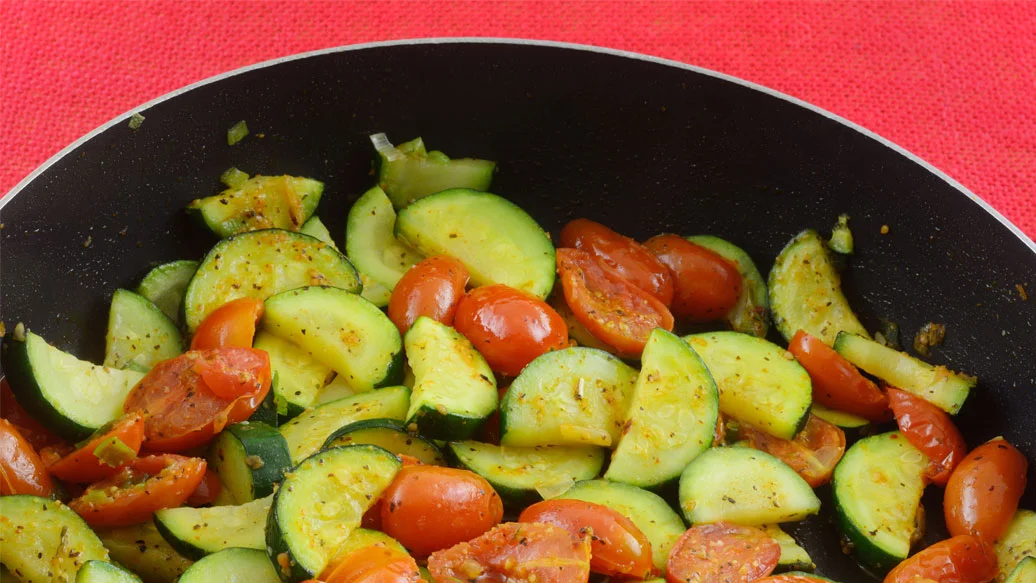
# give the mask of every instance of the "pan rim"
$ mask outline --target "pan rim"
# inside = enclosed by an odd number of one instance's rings
[[[546,40],[494,37],[432,37],[393,40],[353,44],[308,51],[262,61],[224,72],[183,86],[130,109],[93,129],[57,152],[20,181],[0,199],[0,211],[32,182],[57,162],[93,138],[115,125],[128,120],[132,115],[143,112],[156,105],[203,86],[244,73],[297,60],[336,53],[398,46],[452,44],[484,44],[547,47],[617,56],[681,69],[716,78],[755,90],[807,109],[852,129],[903,156],[933,174],[963,195],[999,222],[1035,254],[1036,243],[1008,219],[983,199],[955,179],[914,153],[884,137],[858,124],[816,105],[777,90],[718,71],[665,58],[624,50],[585,44]]]

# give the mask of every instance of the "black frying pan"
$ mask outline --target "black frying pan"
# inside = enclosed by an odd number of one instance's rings
[[[1002,434],[1030,458],[1029,489],[1022,506],[1036,507],[1036,297],[1023,302],[1015,284],[1036,295],[1036,246],[977,198],[934,169],[888,143],[825,112],[747,83],[676,63],[612,51],[526,42],[449,41],[395,43],[340,49],[260,65],[192,86],[141,108],[147,120],[134,132],[125,115],[69,147],[5,197],[0,215],[0,318],[9,325],[19,320],[64,349],[100,361],[108,303],[115,287],[130,287],[156,262],[199,257],[215,240],[187,223],[180,209],[193,198],[217,192],[219,174],[232,164],[250,173],[310,175],[327,183],[319,214],[341,241],[347,208],[371,182],[369,133],[383,131],[398,142],[421,134],[435,150],[501,161],[492,189],[522,206],[555,234],[571,217],[588,217],[641,240],[663,231],[716,234],[745,248],[765,273],[782,246],[802,228],[829,229],[839,213],[848,212],[858,246],[844,283],[851,302],[871,331],[882,317],[898,322],[907,341],[925,321],[945,322],[948,336],[930,358],[980,377],[958,421],[971,447]],[[826,514],[793,528],[824,573],[846,583],[871,580],[843,555]],[[945,536],[938,490],[928,489],[930,541]],[[232,148],[226,145],[226,129],[244,118],[253,134]]]

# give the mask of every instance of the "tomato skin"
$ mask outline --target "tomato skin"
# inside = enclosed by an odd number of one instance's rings
[[[928,456],[931,462],[927,472],[928,481],[945,487],[953,470],[967,454],[967,444],[950,417],[947,413],[920,397],[899,389],[888,387],[887,391],[891,408],[900,430],[909,442]]]
[[[226,347],[202,351],[190,351],[178,357],[158,363],[130,392],[124,405],[125,413],[140,411],[145,415],[145,448],[152,451],[167,452],[183,451],[207,443],[227,425],[246,420],[258,407],[270,389],[271,375],[269,355],[264,351],[249,348]]]
[[[527,507],[520,515],[517,521],[553,524],[562,527],[578,538],[591,531],[591,553],[590,570],[604,575],[644,579],[650,576],[654,570],[651,545],[644,533],[628,518],[606,506],[577,500],[554,499],[537,503]]]
[[[502,581],[548,583],[586,583],[590,574],[591,545],[589,536],[576,537],[565,529],[551,524],[511,522],[500,525],[474,539],[432,554],[428,560],[428,568],[436,583],[497,583]]]
[[[664,264],[649,249],[630,238],[626,237],[599,223],[586,219],[575,219],[566,224],[560,234],[558,246],[583,250],[597,256],[635,286],[652,295],[668,307],[673,300],[674,290],[673,276],[668,267]]]
[[[448,325],[452,325],[457,308],[469,279],[469,273],[460,261],[450,256],[441,255],[427,258],[412,266],[397,283],[391,294],[387,312],[390,319],[395,323],[401,334],[405,334],[419,316],[426,316]]]
[[[251,298],[239,298],[224,304],[208,315],[197,328],[191,341],[190,350],[204,350],[225,347],[251,348],[256,331],[256,326],[264,311],[264,301]]]
[[[684,583],[691,581],[702,583],[747,583],[769,575],[777,565],[781,553],[779,545],[763,531],[758,528],[719,522],[718,523],[697,525],[687,530],[673,546],[668,557],[666,578],[669,583]]]
[[[936,543],[903,561],[885,576],[884,583],[917,583],[926,579],[940,583],[984,583],[993,579],[998,574],[997,559],[992,548],[981,540],[969,535],[959,535]]]
[[[204,476],[198,486],[185,501],[185,505],[193,507],[198,507],[212,504],[219,496],[222,489],[222,485],[217,474],[210,469],[206,469]]]
[[[48,464],[50,472],[59,479],[70,482],[87,484],[102,480],[115,474],[123,464],[113,466],[104,462],[95,455],[95,450],[105,442],[115,437],[135,453],[139,453],[144,436],[144,416],[140,411],[126,415],[117,421],[108,429],[96,432],[85,445]]]
[[[2,378],[0,382],[0,417],[7,420],[16,427],[21,435],[38,451],[48,446],[67,446],[68,442],[55,434],[45,427],[27,412],[18,402],[6,379]]]
[[[846,439],[844,433],[839,427],[810,414],[805,427],[791,440],[786,440],[772,436],[747,425],[743,425],[740,430],[740,438],[746,440],[749,446],[772,455],[783,461],[798,473],[813,489],[829,482],[835,467],[844,454],[846,447]]]
[[[736,267],[715,252],[693,243],[677,235],[664,234],[653,237],[644,243],[674,275],[674,292],[671,309],[675,317],[682,321],[698,323],[709,322],[721,319],[734,308],[742,292],[742,278]]]
[[[632,284],[596,257],[587,252],[569,248],[560,248],[556,250],[557,267],[563,289],[565,300],[576,318],[592,335],[614,348],[622,355],[635,357],[641,354],[652,330],[659,327],[671,332],[674,324],[673,315],[666,306],[655,297]]]
[[[90,526],[100,528],[132,525],[150,521],[155,510],[181,506],[195,490],[204,478],[206,469],[206,460],[170,454],[140,457],[120,469],[118,473],[87,488],[83,494],[69,502],[69,507],[80,515]]]
[[[1013,517],[1026,486],[1026,475],[1028,463],[1024,455],[1002,438],[996,438],[972,450],[960,463],[950,476],[944,495],[944,510],[947,528],[952,536],[971,534],[991,544],[999,538]]]
[[[53,483],[44,462],[15,425],[6,419],[0,419],[0,495],[26,494],[47,497],[53,493]]]
[[[325,583],[417,583],[422,580],[416,561],[409,555],[397,549],[388,547],[382,544],[376,544],[371,546],[355,550],[339,560],[334,560],[324,573],[329,573],[324,577]]]
[[[493,370],[509,376],[517,376],[525,366],[535,358],[549,351],[567,347],[569,342],[567,327],[559,314],[545,302],[514,288],[500,284],[477,287],[464,295],[457,306],[454,327],[469,340],[482,355]]]
[[[485,479],[471,471],[435,466],[415,465],[402,468],[382,496],[381,521],[382,530],[397,540],[417,556],[423,556],[481,535],[500,522],[503,516],[503,506],[500,497]]]
[[[813,398],[820,404],[830,408],[860,416],[872,421],[881,422],[890,420],[889,411],[889,399],[874,382],[864,376],[857,368],[819,338],[811,335],[799,329],[790,340],[788,349],[800,364],[805,368],[813,383]]]

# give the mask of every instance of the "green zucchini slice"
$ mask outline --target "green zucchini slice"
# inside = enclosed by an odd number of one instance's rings
[[[184,557],[171,547],[154,525],[153,520],[141,524],[98,531],[97,535],[108,550],[112,560],[125,567],[140,577],[146,583],[173,583],[192,564],[191,560]]]
[[[264,530],[272,499],[270,495],[235,507],[228,505],[201,508],[183,507],[162,509],[155,512],[154,521],[158,530],[170,545],[184,556],[195,560],[228,548],[247,548],[265,550],[265,539]]]
[[[413,265],[423,259],[422,255],[397,238],[394,233],[397,215],[384,191],[375,186],[362,195],[352,206],[348,216],[345,238],[347,254],[354,263],[358,271],[384,287],[391,292],[404,273]]]
[[[188,213],[218,236],[227,237],[244,232],[273,228],[297,231],[316,209],[324,189],[323,183],[312,179],[288,176],[255,176],[213,196],[194,200],[187,207]]]
[[[711,250],[735,265],[742,278],[742,293],[735,307],[727,314],[726,319],[733,330],[762,338],[765,338],[769,329],[769,300],[766,282],[750,256],[741,248],[723,239],[710,235],[698,235],[686,237],[691,242]]]
[[[101,541],[83,519],[61,502],[41,497],[25,495],[11,495],[0,498],[0,562],[23,582],[73,581],[84,563],[91,560],[107,561],[109,556]]]
[[[157,362],[175,357],[182,353],[184,349],[183,339],[175,323],[150,301],[144,297],[128,290],[116,289],[111,302],[106,338],[106,346],[104,366],[116,368],[126,368],[132,365],[139,370],[150,370]]]
[[[205,557],[188,568],[180,578],[177,583],[208,583],[214,581],[225,583],[281,583],[277,570],[265,552],[250,548],[228,548]]]
[[[777,525],[761,525],[759,528],[776,541],[780,547],[781,552],[775,572],[800,571],[811,572],[817,567],[806,551],[797,542],[792,536],[787,533]]]
[[[208,455],[209,466],[217,473],[226,492],[236,504],[242,504],[266,497],[273,493],[278,483],[282,480],[284,471],[291,467],[292,462],[285,439],[277,429],[260,422],[245,422],[231,425],[225,428],[210,445]]]
[[[1030,564],[1036,556],[1036,512],[1025,509],[1018,509],[1008,526],[995,545],[995,549],[1001,573],[996,580],[1003,581],[1005,577],[1018,567],[1025,557],[1030,557]],[[1030,565],[1028,569],[1035,569],[1036,565]]]
[[[453,160],[440,151],[426,151],[423,139],[419,137],[394,147],[383,132],[369,136],[377,154],[378,185],[388,194],[396,208],[402,208],[415,200],[447,189],[460,187],[483,191],[489,190],[496,163],[492,161],[466,158]]]
[[[870,422],[868,419],[844,412],[828,408],[814,401],[811,408],[811,412],[816,416],[832,424],[845,429],[856,429],[867,426]]]
[[[287,418],[293,418],[315,403],[317,396],[334,374],[331,367],[320,362],[311,353],[292,342],[261,328],[254,338],[253,347],[268,352],[272,370],[278,381],[272,385],[271,392],[284,411],[283,416]]]
[[[181,307],[186,288],[198,268],[199,262],[192,260],[178,260],[159,265],[150,270],[141,281],[135,290],[139,294],[153,303],[171,320],[176,321],[181,317]]]
[[[380,307],[387,306],[392,290],[372,279],[357,266],[358,272],[362,285],[361,297]],[[316,238],[338,249],[330,233],[319,217],[313,216],[303,224],[299,232]],[[353,258],[349,258],[350,262],[357,265]],[[388,230],[391,234],[391,225]]]
[[[1036,555],[1024,557],[1014,568],[1010,570],[1004,583],[1033,583],[1036,579]],[[1001,573],[1007,570],[1001,566]]]
[[[444,466],[446,462],[441,450],[434,442],[419,435],[408,432],[404,423],[394,419],[368,419],[349,424],[333,432],[327,439],[321,449],[352,445],[376,445],[396,454],[404,454],[418,459],[422,464]]]
[[[76,575],[75,583],[142,583],[140,578],[123,568],[109,562],[98,560],[90,560],[85,562]]]

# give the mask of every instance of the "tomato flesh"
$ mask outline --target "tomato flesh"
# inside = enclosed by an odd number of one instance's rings
[[[557,266],[566,302],[579,322],[593,335],[625,356],[635,357],[641,354],[652,330],[659,328],[672,331],[674,323],[673,316],[665,305],[652,295],[635,286],[596,257],[584,251],[561,247],[556,252]]]
[[[577,537],[565,529],[551,524],[535,523],[504,523],[474,539],[432,554],[428,560],[428,568],[437,583],[494,583],[517,582],[555,583],[586,583],[590,574],[591,544],[589,536]]]
[[[4,377],[0,382],[0,418],[5,419],[15,426],[21,435],[38,451],[48,446],[68,446],[67,442],[46,428],[27,412],[17,401],[15,395]]]
[[[810,486],[815,488],[829,482],[835,467],[845,452],[846,440],[844,433],[840,428],[811,414],[805,426],[791,441],[775,437],[746,425],[740,428],[740,438],[747,441],[749,446],[772,455],[783,461],[798,473]]]
[[[426,316],[448,325],[452,325],[457,308],[469,279],[469,272],[459,260],[444,255],[427,258],[412,266],[397,283],[391,294],[387,312],[390,319],[395,323],[401,334],[405,334],[419,316]]]
[[[257,324],[264,312],[265,303],[261,300],[250,298],[238,298],[221,306],[208,315],[197,328],[191,341],[191,350],[203,350],[225,347],[250,348],[253,343]]]
[[[715,252],[693,243],[677,235],[666,234],[656,236],[645,242],[644,246],[656,255],[662,264],[668,267],[674,276],[674,293],[671,308],[673,315],[681,321],[700,323],[713,321],[723,318],[735,307],[742,292],[743,283],[740,273],[734,265]]]
[[[210,469],[206,469],[205,473],[202,480],[185,502],[186,506],[198,507],[213,504],[219,496],[222,490],[222,484],[217,474]]]
[[[864,376],[857,368],[819,338],[799,329],[790,340],[788,349],[810,376],[813,387],[813,397],[815,401],[829,408],[860,416],[872,421],[880,422],[889,421],[889,399],[874,382]]]
[[[973,535],[989,543],[996,541],[1004,531],[1014,515],[1026,486],[1028,463],[1024,455],[1004,439],[998,438],[977,447],[964,458],[950,476],[944,495],[944,511],[947,528],[952,536]]]
[[[518,518],[518,522],[548,523],[564,528],[577,537],[589,535],[591,539],[591,571],[605,575],[643,579],[649,577],[654,569],[650,542],[644,534],[632,521],[607,506],[576,500],[555,499],[536,503],[526,508]]]
[[[140,450],[144,437],[145,416],[139,412],[134,412],[123,417],[112,424],[110,428],[101,428],[81,447],[48,464],[50,472],[61,480],[77,483],[92,483],[114,475],[122,465],[130,462]],[[113,440],[118,440],[126,449],[125,453],[126,459],[112,459],[110,455],[103,458],[98,456],[98,449],[114,445]]]
[[[415,560],[409,555],[397,549],[388,547],[382,544],[377,544],[355,550],[339,560],[333,561],[333,568],[329,568],[324,583],[417,583],[422,580]]]
[[[47,497],[53,493],[53,483],[44,462],[15,425],[6,419],[0,418],[0,495],[24,494]]]
[[[673,546],[668,557],[666,578],[669,583],[747,583],[769,575],[777,565],[781,553],[779,545],[763,531],[755,527],[741,526],[721,522],[695,526],[687,530]]]
[[[909,442],[923,452],[931,460],[926,474],[929,481],[938,485],[946,485],[953,470],[967,454],[966,442],[948,414],[936,406],[922,398],[902,390],[890,387],[887,390],[891,408],[900,430]]]
[[[943,583],[984,583],[993,579],[998,573],[996,556],[990,546],[978,538],[968,535],[959,535],[934,544],[903,561],[887,574],[883,583],[916,583],[927,580]]]
[[[510,376],[517,376],[525,366],[535,358],[549,351],[567,347],[569,342],[568,332],[564,321],[556,311],[542,300],[505,285],[495,284],[473,289],[462,298],[457,306],[454,327],[469,340],[483,356],[494,371]]]

